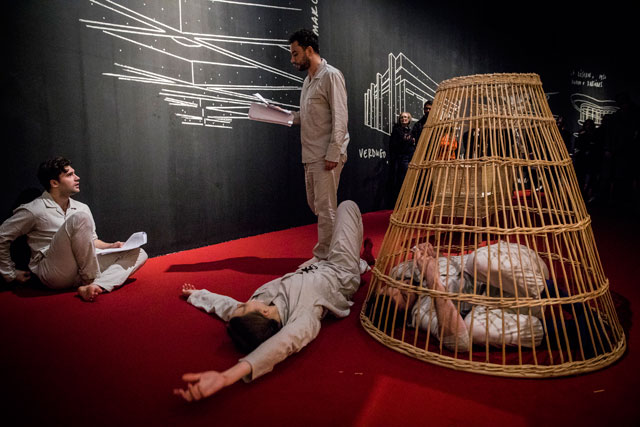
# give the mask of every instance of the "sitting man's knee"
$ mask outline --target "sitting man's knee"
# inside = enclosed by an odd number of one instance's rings
[[[139,249],[138,260],[138,264],[141,265],[145,263],[148,259],[149,258],[148,255],[144,249],[140,248]]]
[[[90,214],[83,212],[77,212],[66,220],[66,224],[68,231],[76,231],[82,229],[86,229],[93,230],[93,220]]]
[[[145,264],[148,259],[148,255],[144,249],[140,248],[135,248],[122,253],[119,259],[119,263],[127,268],[131,267],[132,269],[129,274],[132,274],[139,269]]]
[[[144,249],[140,248],[135,248],[137,249],[132,249],[128,251],[124,256],[126,260],[125,263],[129,263],[133,266],[133,270],[129,273],[132,274],[139,269],[145,264],[148,259],[148,255]]]

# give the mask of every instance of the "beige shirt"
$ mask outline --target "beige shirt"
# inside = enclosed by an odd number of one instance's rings
[[[14,210],[14,214],[0,226],[0,273],[5,280],[12,281],[16,278],[15,265],[10,256],[10,245],[12,241],[23,235],[27,235],[27,241],[31,251],[31,256],[29,267],[32,271],[46,253],[55,234],[69,217],[77,212],[87,212],[91,217],[91,211],[86,204],[70,199],[68,208],[66,212],[59,206],[48,192],[44,191],[42,195],[31,202],[20,206]],[[93,234],[93,240],[98,239],[94,227]]]
[[[341,72],[323,59],[313,78],[306,77],[303,84],[300,102],[300,111],[293,114],[300,121],[301,131],[302,163],[311,163],[323,160],[338,162],[342,154],[346,153],[349,137],[347,126],[348,120],[347,98],[345,81]]]

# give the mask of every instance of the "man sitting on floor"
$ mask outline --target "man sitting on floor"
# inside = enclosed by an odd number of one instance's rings
[[[191,304],[210,313],[214,313],[228,323],[227,331],[238,348],[248,354],[232,367],[223,372],[212,371],[185,374],[182,378],[189,383],[185,389],[175,389],[174,394],[182,396],[187,401],[198,400],[209,396],[242,378],[246,381],[250,381],[271,371],[275,365],[290,355],[299,351],[317,336],[320,330],[322,319],[329,311],[338,317],[345,317],[349,314],[352,303],[351,298],[360,286],[359,253],[362,242],[362,221],[358,206],[353,201],[345,201],[338,206],[335,224],[327,258],[262,285],[246,303],[241,303],[229,297],[215,294],[205,290],[197,290],[189,284],[184,285],[182,292]]]
[[[109,292],[124,283],[126,279],[146,262],[148,256],[143,249],[139,248],[96,256],[96,249],[118,248],[123,246],[122,242],[106,243],[98,239],[92,214],[88,206],[70,197],[79,192],[79,178],[68,159],[57,157],[44,162],[39,166],[38,179],[45,189],[41,196],[29,203],[19,206],[11,217],[0,226],[0,273],[7,282],[15,281],[23,283],[29,280],[32,272],[49,288],[58,289],[77,287],[79,296],[86,301],[92,301],[103,291]],[[10,243],[21,235],[26,235],[31,252],[29,271],[16,270],[10,255]]]

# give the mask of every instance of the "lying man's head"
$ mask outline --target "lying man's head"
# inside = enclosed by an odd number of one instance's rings
[[[239,305],[232,315],[227,327],[227,332],[231,338],[235,346],[243,353],[250,353],[262,343],[278,332],[281,328],[279,315],[276,307],[272,305],[268,305],[256,300],[251,300],[247,302]]]

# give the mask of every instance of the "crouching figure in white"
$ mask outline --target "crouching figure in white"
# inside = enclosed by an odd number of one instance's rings
[[[549,271],[542,259],[531,249],[519,244],[500,241],[495,244],[480,248],[467,255],[444,257],[437,257],[432,244],[421,244],[415,247],[413,260],[401,263],[391,270],[391,277],[418,286],[449,294],[445,297],[418,296],[391,286],[383,285],[377,291],[377,295],[386,295],[394,301],[400,311],[410,310],[409,326],[426,330],[439,339],[443,346],[452,351],[469,351],[471,344],[487,344],[498,347],[519,345],[523,347],[532,347],[540,344],[544,335],[544,329],[541,321],[542,311],[540,307],[506,308],[494,308],[470,303],[463,298],[456,300],[455,295],[484,295],[509,298],[540,298],[546,287]]]

